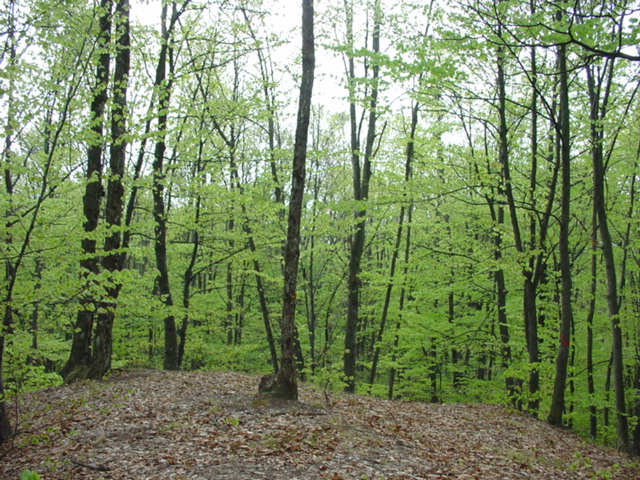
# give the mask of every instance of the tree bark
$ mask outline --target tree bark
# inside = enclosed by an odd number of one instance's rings
[[[364,155],[361,166],[360,159],[360,142],[356,114],[355,83],[355,64],[353,56],[349,56],[347,78],[349,86],[351,155],[354,200],[360,204],[354,213],[356,222],[351,239],[348,282],[347,317],[345,328],[345,344],[343,362],[343,368],[345,380],[345,391],[349,393],[355,393],[355,382],[358,354],[358,343],[360,292],[362,283],[360,278],[362,257],[364,252],[366,220],[366,208],[363,203],[368,200],[371,174],[371,163],[376,133],[379,66],[376,60],[373,61],[369,107],[369,115]],[[381,17],[379,0],[374,4],[374,20],[372,40],[372,49],[374,54],[380,51],[380,29]],[[345,6],[347,18],[347,40],[350,48],[354,48],[353,29],[353,15],[352,6],[345,0]]]
[[[308,133],[310,119],[315,63],[314,19],[313,0],[302,0],[302,75],[295,137],[291,192],[288,217],[287,241],[285,246],[284,263],[284,276],[283,309],[281,325],[281,367],[276,378],[274,393],[278,396],[286,399],[297,400],[298,394],[297,384],[295,314],[297,299],[296,291],[297,285],[297,274],[299,257],[300,231],[305,181],[305,169]]]
[[[155,81],[155,86],[158,90],[158,105],[157,128],[159,135],[154,148],[153,175],[153,215],[155,224],[154,233],[154,251],[158,273],[156,283],[157,293],[166,309],[164,316],[164,352],[163,367],[168,370],[175,370],[179,369],[178,354],[178,342],[175,316],[172,311],[174,303],[171,291],[167,258],[167,246],[166,241],[167,229],[166,212],[164,196],[164,184],[166,176],[164,169],[164,160],[166,149],[166,137],[168,114],[171,93],[172,79],[167,77],[167,66],[171,40],[170,37],[173,27],[179,18],[179,14],[175,3],[171,3],[172,13],[167,27],[168,5],[163,5],[161,22],[162,34],[161,38],[162,42],[160,52]]]
[[[499,142],[498,161],[501,166],[501,182],[498,188],[498,193],[506,197],[516,244],[521,244],[520,233],[511,184],[509,161],[508,129],[506,117],[506,91],[504,65],[504,48],[499,46],[497,54],[497,69],[498,107],[499,123],[498,128]],[[502,348],[503,368],[507,369],[511,362],[511,356],[510,335],[506,311],[507,297],[507,291],[504,270],[499,266],[494,273],[496,289],[498,313],[498,322],[501,339],[503,344]],[[505,379],[506,385],[512,404],[520,409],[521,403],[517,390],[517,380],[507,375]],[[502,258],[502,236],[499,226],[494,237],[494,259],[499,264]],[[500,203],[495,214],[495,220],[498,225],[504,225],[504,208]]]
[[[593,361],[593,324],[596,308],[597,272],[598,254],[597,245],[595,240],[597,236],[597,213],[594,205],[592,216],[592,228],[591,233],[592,237],[591,260],[591,265],[590,270],[591,274],[590,295],[589,305],[586,322],[587,326],[586,353],[587,391],[589,395],[589,432],[592,439],[596,439],[597,435],[597,407],[594,400],[595,388]]]
[[[178,368],[181,368],[184,357],[186,342],[186,336],[189,325],[189,310],[191,294],[190,291],[192,283],[194,279],[194,269],[198,255],[200,243],[198,228],[200,217],[201,198],[199,194],[196,199],[194,225],[191,235],[193,245],[190,256],[188,265],[184,272],[183,279],[182,304],[185,312],[178,333],[179,342],[178,349]],[[202,151],[202,142],[200,142],[199,150],[198,165],[196,169],[198,175],[200,172],[200,167]]]
[[[9,440],[13,434],[13,430],[9,416],[6,409],[3,366],[6,341],[6,335],[11,332],[13,320],[13,312],[12,308],[13,292],[12,286],[16,273],[15,266],[9,257],[5,256],[4,265],[6,288],[1,292],[3,317],[0,326],[0,444]],[[7,95],[8,99],[6,104],[7,112],[7,119],[5,129],[5,138],[2,155],[5,192],[9,200],[8,205],[11,208],[14,185],[12,177],[12,150],[15,116],[14,82],[10,73]],[[8,63],[11,68],[16,64],[17,56],[17,48],[15,35],[16,31],[16,11],[17,6],[15,0],[10,0],[8,8],[10,16],[7,34]],[[9,228],[6,228],[6,235],[4,241],[9,246],[13,241]],[[9,218],[8,209],[1,213],[5,218]]]
[[[123,178],[125,174],[126,150],[127,88],[130,66],[130,41],[129,0],[117,0],[114,17],[116,31],[120,32],[115,43],[117,52],[114,76],[113,105],[111,124],[110,173],[107,188],[107,195],[105,209],[105,218],[108,230],[104,245],[105,256],[102,261],[102,267],[113,275],[122,270],[124,266],[120,251],[122,240],[121,228],[124,205],[124,191]],[[117,301],[122,285],[119,280],[112,277],[106,289],[107,300],[103,303],[98,315],[94,340],[92,364],[96,377],[100,378],[110,370],[112,354],[112,332],[116,311]]]
[[[612,370],[616,409],[618,442],[621,449],[629,450],[629,432],[625,394],[623,351],[623,341],[619,313],[620,307],[619,303],[616,265],[613,247],[613,242],[609,228],[609,222],[606,204],[605,191],[605,177],[606,171],[603,148],[604,135],[600,125],[605,116],[606,108],[606,97],[601,107],[591,67],[587,67],[587,76],[589,89],[593,175],[593,200],[598,222],[602,253],[605,267],[605,274],[607,286],[607,303],[612,335]],[[613,60],[609,60],[609,76],[613,71]]]
[[[571,327],[573,323],[571,261],[569,247],[569,240],[571,188],[570,153],[570,129],[567,62],[566,55],[566,45],[559,45],[558,50],[558,64],[560,80],[560,87],[559,94],[560,102],[559,121],[556,129],[560,140],[560,159],[562,168],[561,183],[561,203],[559,247],[561,282],[561,315],[560,336],[556,362],[556,368],[551,406],[547,419],[551,425],[562,426],[565,403],[565,393],[567,378],[567,371],[570,347]]]
[[[111,20],[112,0],[101,0],[100,9],[98,43],[100,50],[96,72],[96,83],[93,89],[93,96],[90,108],[92,125],[90,129],[92,134],[87,155],[87,182],[83,199],[83,209],[85,218],[83,228],[86,235],[81,242],[83,257],[80,263],[82,275],[87,288],[86,294],[81,300],[81,308],[77,314],[70,356],[61,373],[66,381],[70,380],[69,375],[78,368],[88,370],[80,376],[86,376],[92,359],[92,339],[95,316],[99,307],[99,300],[89,291],[96,283],[91,277],[99,273],[100,260],[96,252],[96,239],[91,235],[97,228],[101,212],[101,203],[104,192],[102,181],[103,164],[102,159],[104,138],[103,131],[105,107],[108,99],[108,88],[111,56],[109,49],[111,34]]]

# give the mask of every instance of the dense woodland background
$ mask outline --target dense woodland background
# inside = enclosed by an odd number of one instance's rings
[[[300,377],[326,387],[397,398],[438,402],[476,401],[505,403],[625,450],[640,452],[640,234],[637,206],[640,144],[638,2],[428,1],[415,3],[349,0],[315,3],[316,86],[308,144],[296,305],[296,359]],[[298,95],[300,6],[259,0],[219,1],[200,0],[130,5],[127,0],[9,0],[0,7],[0,127],[3,131],[0,245],[4,267],[0,288],[3,322],[0,345],[4,400],[10,401],[18,393],[78,378],[98,378],[113,368],[222,369],[266,373],[278,370],[285,241]],[[2,402],[0,439],[9,439],[12,430]]]

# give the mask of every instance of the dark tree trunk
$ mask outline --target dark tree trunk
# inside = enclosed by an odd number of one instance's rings
[[[224,327],[226,332],[226,341],[227,345],[232,345],[234,337],[233,324],[234,326],[234,300],[233,263],[231,259],[227,265],[226,276],[226,314]],[[241,182],[239,177],[235,158],[237,145],[237,140],[235,132],[235,128],[231,126],[229,135],[227,137],[219,126],[218,131],[225,141],[229,149],[230,171],[230,187],[232,191],[236,188],[240,192],[242,192]],[[234,250],[235,241],[232,234],[235,228],[235,223],[233,211],[234,206],[231,204],[229,218],[227,221],[227,230],[230,235],[229,245],[230,251]],[[238,70],[236,68],[236,81],[233,85],[237,85],[237,74]]]
[[[306,298],[307,324],[309,331],[309,345],[310,367],[311,375],[315,375],[316,363],[316,334],[317,324],[316,299],[316,290],[317,286],[315,280],[315,256],[314,252],[315,244],[315,225],[314,223],[310,237],[308,273],[303,267],[303,276],[308,286]],[[316,213],[317,191],[314,191],[314,199],[312,217],[316,219]]]
[[[400,341],[400,331],[402,324],[402,318],[405,306],[405,301],[407,294],[407,288],[406,284],[411,250],[411,231],[413,207],[412,201],[407,208],[407,223],[404,254],[404,262],[402,278],[404,282],[400,291],[400,296],[398,306],[398,319],[395,326],[395,332],[392,350],[391,362],[393,366],[397,360],[397,354]],[[389,399],[394,399],[394,389],[397,373],[396,367],[392,366],[389,371],[388,390],[387,395]],[[407,147],[413,149],[413,141]]]
[[[625,258],[623,261],[623,271],[621,275],[621,291],[623,291],[623,287],[622,283],[625,278],[624,272],[625,268],[626,253],[628,249],[632,226],[632,219],[634,218],[636,194],[636,187],[638,175],[638,161],[640,158],[640,143],[639,143],[631,179],[630,189],[629,187],[630,206],[628,212],[628,218],[627,229],[625,235]],[[640,423],[636,422],[635,426],[632,433],[632,448],[631,453],[640,457]],[[640,296],[638,295],[637,276],[635,281],[630,282],[629,289],[636,292],[631,302],[634,308],[635,312],[640,313]],[[636,360],[635,364],[634,381],[633,385],[636,391],[640,391],[640,362]],[[636,397],[634,408],[634,415],[640,419],[640,397]],[[640,352],[640,324],[636,336],[636,349]],[[634,283],[636,284],[634,289]]]
[[[590,298],[586,322],[587,326],[586,355],[587,390],[590,398],[589,405],[589,432],[592,439],[596,439],[597,435],[597,407],[594,402],[595,388],[593,361],[593,324],[596,308],[597,274],[598,250],[596,242],[592,240],[591,259],[591,275]],[[597,214],[594,206],[592,218],[592,239],[594,240],[597,236]]]
[[[100,28],[98,42],[100,53],[96,70],[96,83],[93,90],[93,99],[90,107],[92,122],[91,130],[92,134],[87,155],[87,183],[83,200],[84,223],[83,228],[86,234],[81,243],[83,257],[80,263],[82,275],[88,287],[95,282],[91,277],[99,273],[100,260],[96,252],[96,239],[91,235],[97,228],[101,211],[101,203],[104,192],[102,181],[103,165],[102,161],[104,137],[103,130],[105,108],[108,98],[108,85],[111,60],[109,46],[110,40],[112,0],[101,0],[99,24]],[[69,375],[76,369],[74,376],[87,377],[92,359],[92,337],[95,317],[99,304],[99,299],[94,298],[92,294],[87,293],[81,301],[81,308],[77,314],[70,356],[61,373],[67,382],[74,379]]]
[[[518,219],[518,213],[516,207],[511,180],[508,130],[507,119],[507,109],[505,63],[505,52],[503,47],[498,47],[497,72],[498,104],[499,124],[498,128],[499,142],[498,160],[501,166],[501,184],[498,189],[500,195],[506,197],[516,247],[520,253],[524,251]],[[501,338],[503,342],[503,367],[507,367],[511,361],[510,335],[506,312],[507,292],[504,272],[501,268],[495,272],[495,277],[498,305],[498,321]],[[522,399],[519,392],[521,381],[507,375],[505,380],[513,405],[522,409]],[[495,240],[496,244],[495,258],[498,262],[502,257],[502,241],[501,234],[497,231]],[[497,214],[497,224],[504,224],[504,209],[500,204]],[[501,34],[501,26],[499,26],[499,34]],[[529,294],[533,293],[529,288]]]
[[[3,370],[6,335],[11,333],[13,320],[12,302],[13,298],[13,285],[15,281],[16,269],[12,259],[5,255],[4,267],[6,290],[0,291],[3,316],[0,326],[0,444],[9,440],[14,433],[6,407]],[[2,156],[5,192],[9,200],[8,205],[10,209],[14,186],[12,174],[12,148],[14,129],[15,115],[13,79],[10,73],[9,77],[8,100],[5,105],[7,112],[7,121],[5,129],[6,135],[4,141]],[[12,68],[16,63],[17,55],[15,16],[16,0],[9,0],[8,9],[11,13],[7,33],[8,63]],[[6,233],[3,240],[9,247],[13,241],[8,225],[6,225]],[[8,209],[0,213],[6,218],[10,218]]]
[[[605,191],[605,179],[606,169],[604,161],[603,132],[601,128],[601,123],[605,115],[607,98],[603,99],[603,106],[600,105],[600,92],[596,89],[602,89],[602,84],[596,87],[591,68],[587,68],[590,104],[591,136],[593,172],[593,200],[598,222],[602,253],[605,267],[605,274],[607,286],[607,303],[611,326],[612,344],[612,370],[616,409],[618,442],[621,449],[629,450],[629,432],[625,394],[623,351],[623,342],[620,324],[617,276],[613,242],[609,228],[609,222],[606,204]],[[613,61],[609,59],[609,73],[613,74]]]
[[[571,294],[572,290],[571,261],[569,247],[570,208],[571,190],[570,153],[570,127],[568,89],[568,77],[566,53],[566,45],[559,45],[558,50],[558,64],[560,79],[560,89],[559,94],[560,102],[559,121],[557,131],[560,141],[560,159],[562,167],[561,184],[561,205],[559,247],[561,282],[561,319],[559,345],[556,360],[556,368],[553,393],[550,410],[547,419],[550,424],[558,426],[562,425],[565,406],[565,394],[570,347],[571,327],[573,320],[572,301]]]
[[[13,429],[11,423],[6,407],[4,383],[3,379],[4,375],[0,368],[0,445],[10,439],[13,433]],[[0,362],[4,359],[7,326],[10,327],[12,323],[12,314],[11,307],[7,305],[4,309],[3,326],[4,331],[2,335],[0,335]],[[2,368],[2,362],[0,365]]]
[[[303,70],[300,90],[299,105],[295,137],[291,192],[288,219],[287,241],[285,246],[284,267],[283,311],[281,325],[281,367],[276,378],[274,393],[282,398],[297,400],[298,394],[297,384],[295,314],[297,300],[296,295],[300,237],[300,230],[305,180],[305,169],[308,133],[314,77],[315,60],[313,0],[302,0],[302,66]]]
[[[255,277],[259,300],[260,308],[270,353],[271,363],[275,374],[278,374],[279,366],[277,351],[272,329],[269,310],[268,303],[264,286],[262,279],[260,263],[255,256],[257,249],[247,220],[243,228],[248,237],[249,248],[254,255],[253,264],[253,268],[255,272]]]
[[[523,271],[524,279],[524,324],[530,368],[528,387],[529,391],[529,399],[527,408],[532,415],[538,416],[540,396],[540,384],[538,364],[539,360],[539,342],[538,327],[537,288],[539,283],[535,278],[534,273],[536,266],[536,257],[531,256],[529,262],[529,268]],[[531,161],[529,191],[529,200],[532,211],[536,211],[537,172],[538,166],[538,83],[536,49],[535,45],[531,50],[531,77],[532,87],[531,110]],[[529,247],[533,250],[537,248],[537,226],[536,215],[530,213],[529,232]],[[535,14],[535,2],[530,1],[531,14]],[[543,254],[539,254],[537,258],[542,267]],[[546,236],[546,232],[539,232],[540,237]],[[521,244],[521,248],[524,252],[525,246]],[[555,183],[551,188],[555,189]],[[539,246],[542,248],[542,241]]]
[[[189,311],[191,292],[190,294],[191,285],[194,279],[194,268],[198,256],[200,239],[199,238],[198,226],[200,217],[200,211],[201,197],[198,195],[196,199],[196,208],[194,222],[195,226],[191,234],[193,245],[188,265],[183,276],[182,304],[185,312],[178,333],[179,342],[178,349],[178,368],[182,367],[186,343],[186,336],[189,323]],[[202,141],[200,147],[197,174],[200,174],[200,162],[202,151]]]
[[[125,174],[126,151],[127,85],[130,67],[130,39],[129,0],[119,0],[116,5],[114,19],[117,32],[121,32],[115,43],[117,51],[114,76],[113,107],[111,124],[110,171],[105,209],[105,219],[109,230],[104,243],[105,255],[102,262],[102,267],[112,274],[123,270],[123,258],[120,252],[122,235],[120,230],[124,205],[124,193],[123,178]],[[119,280],[112,279],[106,290],[107,298],[98,314],[93,347],[92,369],[97,378],[101,378],[111,367],[112,347],[112,333],[118,296],[122,285]]]
[[[350,103],[351,154],[354,200],[362,204],[357,207],[354,215],[356,222],[352,236],[349,263],[347,311],[347,318],[345,328],[345,345],[343,361],[344,365],[343,369],[346,383],[345,391],[349,393],[355,393],[355,382],[358,354],[358,342],[360,293],[362,284],[360,276],[365,243],[366,209],[364,205],[368,198],[371,173],[371,163],[376,135],[376,130],[379,66],[376,60],[373,61],[369,107],[369,116],[365,146],[364,157],[360,164],[360,144],[356,114],[356,103],[354,86],[355,78],[355,61],[351,55],[348,60],[348,76]],[[375,54],[380,51],[380,29],[381,17],[379,1],[374,6],[374,20],[372,40],[372,49]],[[349,45],[353,48],[353,15],[352,6],[345,0],[345,4],[347,19],[347,33]]]
[[[171,312],[174,304],[171,292],[167,259],[167,225],[164,192],[164,184],[166,176],[164,169],[164,163],[166,148],[167,111],[169,107],[172,83],[171,78],[167,78],[167,66],[170,47],[170,33],[179,16],[175,3],[172,6],[172,13],[169,25],[167,27],[167,13],[169,6],[163,4],[161,21],[162,33],[162,41],[155,81],[155,85],[159,92],[158,105],[157,129],[160,134],[154,148],[153,175],[153,215],[155,224],[154,233],[154,250],[158,274],[156,282],[157,293],[166,309],[164,320],[164,354],[163,367],[168,370],[178,370],[178,342],[175,315]]]

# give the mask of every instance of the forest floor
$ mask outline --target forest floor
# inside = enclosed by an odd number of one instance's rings
[[[150,479],[227,480],[467,479],[493,480],[512,479],[640,479],[640,466],[619,452],[587,443],[569,432],[552,427],[541,421],[499,406],[472,404],[448,405],[400,402],[355,395],[330,394],[302,385],[299,403],[277,400],[256,392],[260,377],[228,372],[168,372],[148,370],[133,370],[112,374],[107,380],[54,387],[22,396],[10,408],[19,433],[13,441],[0,447],[0,479],[18,479],[23,469],[37,472],[42,479]]]

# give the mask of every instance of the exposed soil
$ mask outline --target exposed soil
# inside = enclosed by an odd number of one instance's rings
[[[242,480],[453,479],[601,479],[640,480],[640,468],[629,456],[585,442],[572,434],[535,419],[498,406],[467,404],[446,405],[400,402],[353,395],[325,394],[302,385],[299,402],[280,401],[256,392],[260,377],[228,372],[171,372],[136,370],[114,374],[106,380],[52,388],[20,397],[19,405],[11,406],[12,416],[19,416],[18,435],[11,443],[0,447],[0,478],[17,480],[24,469],[35,471],[44,479],[137,479]]]

